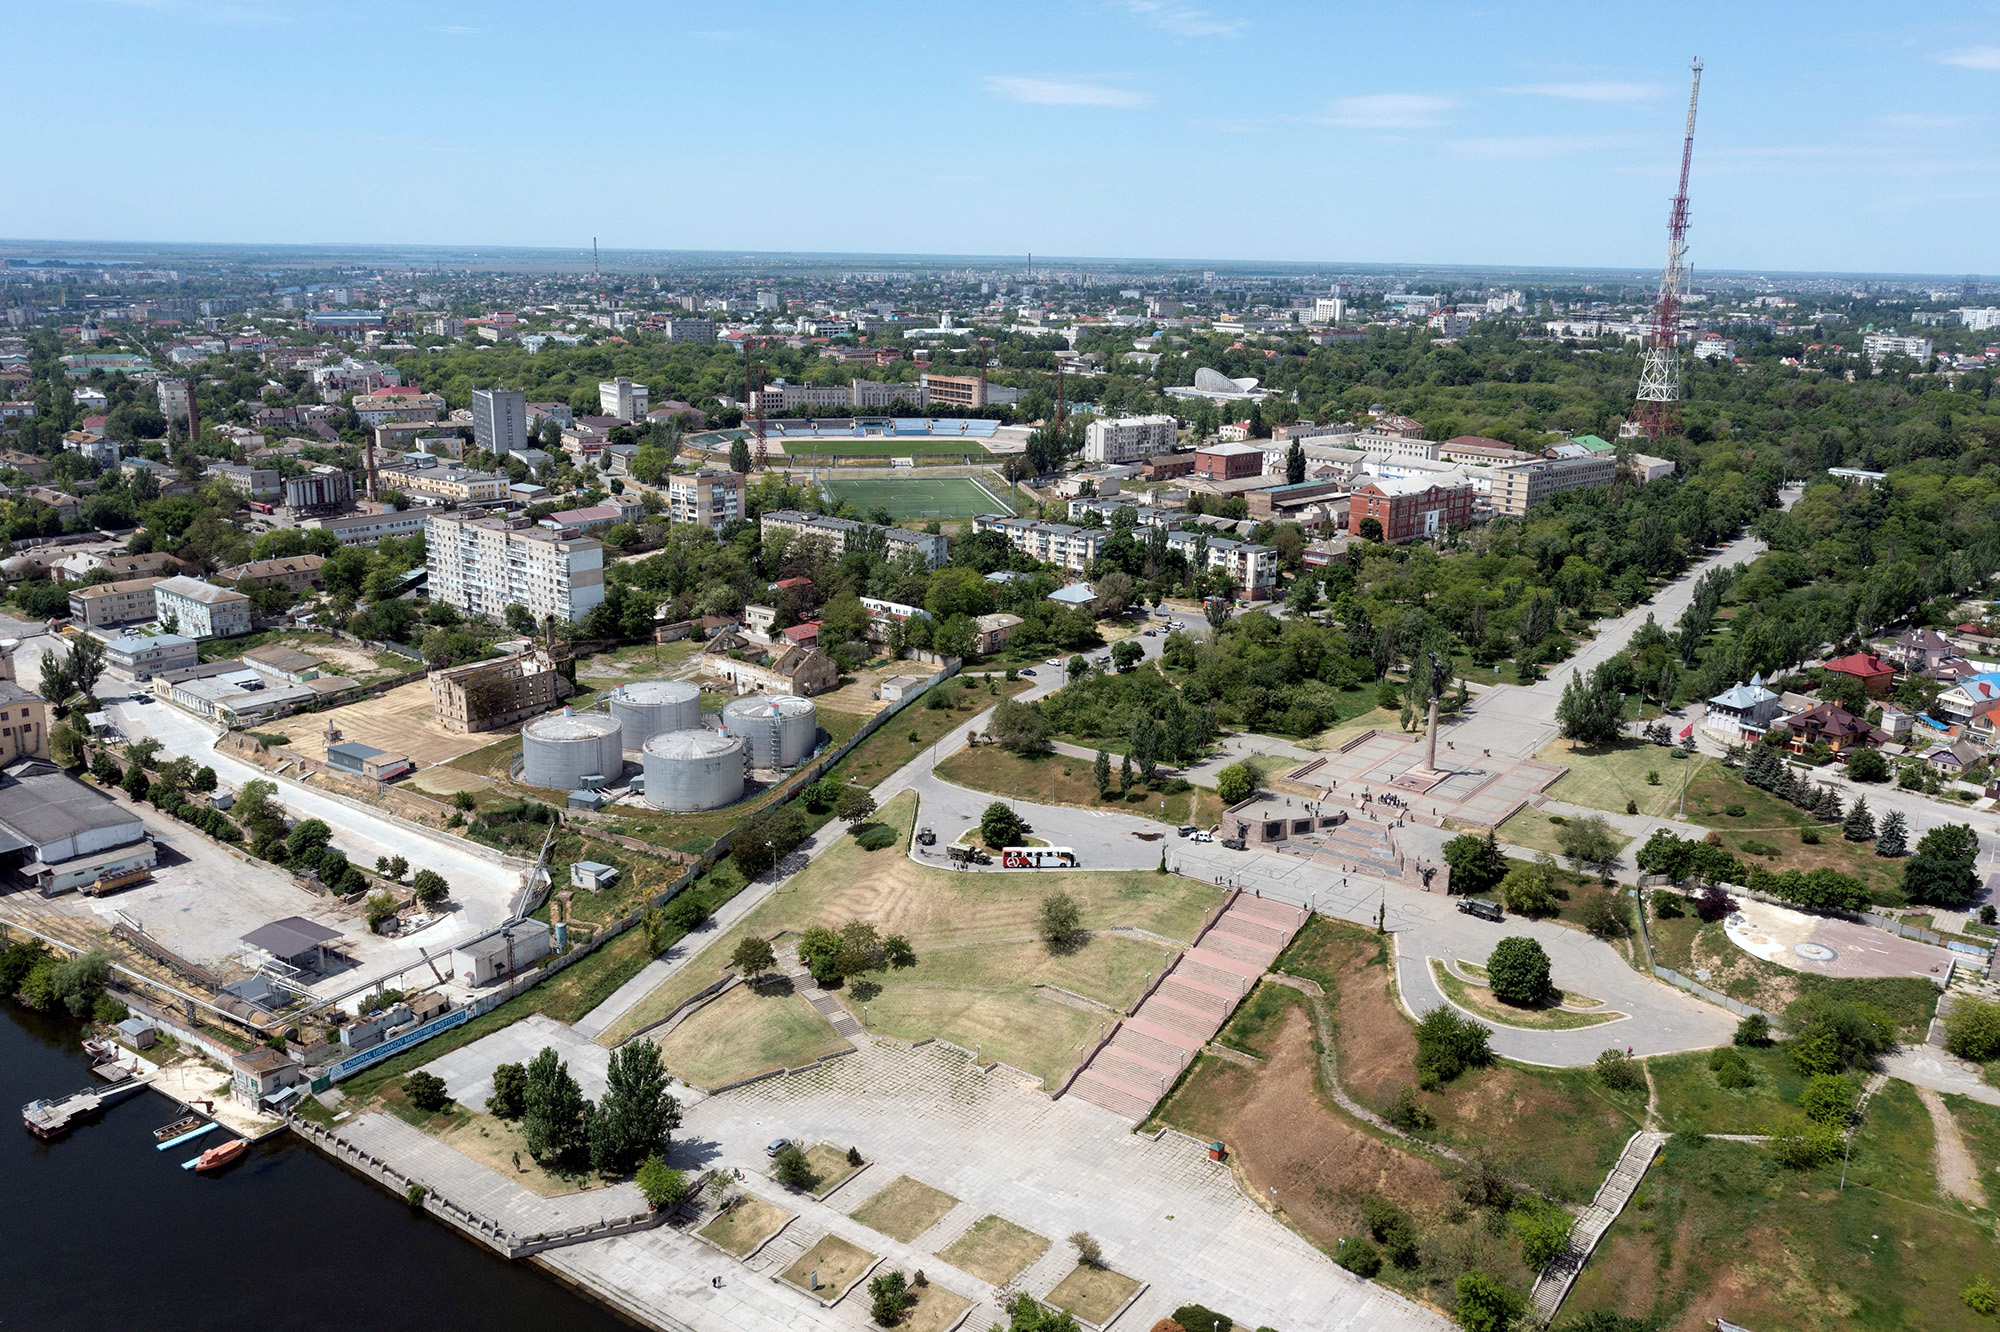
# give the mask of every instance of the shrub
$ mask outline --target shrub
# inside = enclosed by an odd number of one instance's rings
[[[1799,836],[1802,845],[1818,845],[1822,841],[1819,833],[1814,828],[1807,827],[1800,829]]]
[[[1809,1119],[1818,1124],[1835,1129],[1845,1128],[1853,1116],[1857,1090],[1852,1079],[1844,1075],[1821,1074],[1811,1077],[1800,1093],[1799,1105]]]
[[[1990,1316],[2000,1311],[2000,1293],[1985,1276],[1976,1279],[1961,1291],[1961,1300],[1969,1309],[1978,1314]]]
[[[1950,1012],[1945,1019],[1946,1049],[1960,1058],[1982,1063],[2000,1058],[2000,1004],[1960,994],[1955,999]]]
[[[1455,1287],[1457,1302],[1456,1319],[1467,1332],[1505,1332],[1526,1312],[1526,1303],[1518,1292],[1500,1280],[1479,1271],[1468,1271],[1458,1277]]]
[[[1356,1275],[1365,1278],[1372,1278],[1380,1272],[1383,1260],[1379,1249],[1369,1238],[1364,1235],[1349,1238],[1340,1246],[1338,1263]]]
[[[1661,920],[1683,918],[1686,913],[1686,899],[1679,893],[1655,889],[1649,894],[1648,901],[1654,918]]]
[[[427,1190],[423,1185],[412,1183],[406,1191],[405,1199],[408,1206],[413,1209],[422,1209],[427,1195]]]
[[[855,831],[855,839],[862,849],[871,852],[885,849],[895,844],[898,839],[895,830],[887,825],[878,823],[864,824]]]
[[[1628,799],[1625,811],[1627,815],[1636,816],[1639,812],[1636,800]]]
[[[1649,770],[1645,775],[1645,780],[1648,785],[1653,786],[1657,786],[1661,785],[1660,776],[1657,770]]]
[[[1838,1131],[1799,1115],[1793,1115],[1767,1128],[1773,1157],[1787,1167],[1797,1170],[1808,1170],[1827,1164],[1840,1156],[1841,1143]]]
[[[1643,1067],[1623,1050],[1614,1047],[1603,1050],[1595,1061],[1596,1076],[1608,1088],[1621,1091],[1638,1091],[1645,1088],[1646,1082]]]
[[[683,1171],[668,1166],[657,1153],[649,1156],[640,1166],[634,1178],[642,1194],[654,1209],[672,1209],[688,1196],[689,1184]]]
[[[1189,1332],[1213,1328],[1217,1332],[1232,1332],[1234,1325],[1231,1319],[1197,1304],[1190,1304],[1176,1309],[1171,1316],[1172,1321]]]
[[[1390,1262],[1404,1269],[1416,1267],[1421,1258],[1414,1221],[1401,1209],[1381,1198],[1371,1197],[1363,1201],[1362,1211],[1364,1220],[1372,1237],[1382,1244]]]
[[[1058,891],[1046,895],[1041,902],[1038,914],[1039,929],[1045,941],[1057,948],[1073,946],[1081,936],[1081,912],[1075,901],[1068,894]]]
[[[1546,1001],[1551,993],[1550,963],[1546,952],[1538,941],[1526,936],[1510,936],[1499,941],[1492,950],[1487,963],[1488,980],[1494,997],[1502,1002],[1517,1005],[1537,1005]]]
[[[849,1165],[858,1168],[865,1162],[857,1147],[850,1146],[846,1154],[846,1159]]]
[[[419,1070],[408,1074],[404,1080],[404,1092],[409,1102],[415,1109],[428,1113],[443,1111],[451,1102],[447,1086],[441,1078],[433,1074]]]
[[[1078,1261],[1081,1266],[1094,1269],[1101,1269],[1105,1267],[1101,1245],[1095,1238],[1087,1232],[1080,1230],[1069,1235],[1069,1242],[1076,1249]]]
[[[1806,1075],[1839,1073],[1858,1065],[1872,1065],[1875,1058],[1895,1045],[1895,1024],[1881,1009],[1862,1003],[1809,996],[1790,1005],[1786,1014],[1795,1034],[1789,1051],[1796,1070]]]
[[[486,1100],[487,1112],[500,1119],[519,1119],[524,1112],[527,1081],[525,1067],[519,1063],[505,1063],[495,1067],[492,1075],[493,1091]]]
[[[1745,806],[1739,803],[1731,803],[1724,806],[1724,812],[1727,817],[1740,818],[1745,816],[1746,812]]]
[[[1738,909],[1736,901],[1719,887],[1711,886],[1702,891],[1695,899],[1696,914],[1706,923],[1711,924],[1724,919]]]
[[[1419,1086],[1430,1089],[1450,1081],[1469,1069],[1489,1065],[1492,1059],[1490,1045],[1491,1029],[1447,1005],[1441,1004],[1427,1013],[1416,1028],[1418,1048],[1415,1064]]]
[[[377,892],[368,898],[365,905],[365,915],[370,932],[379,932],[381,925],[396,915],[397,906],[394,898],[386,892]]]
[[[1599,892],[1585,898],[1580,905],[1577,914],[1578,923],[1594,936],[1605,939],[1613,939],[1624,933],[1626,926],[1625,917],[1616,900],[1607,892]]]
[[[1757,1084],[1746,1058],[1737,1047],[1720,1047],[1712,1052],[1708,1061],[1709,1067],[1716,1075],[1718,1084],[1726,1090],[1744,1090]]]
[[[1563,1253],[1568,1246],[1576,1219],[1560,1207],[1530,1195],[1512,1214],[1512,1225],[1521,1249],[1522,1260],[1530,1269],[1539,1270]]]
[[[1761,1013],[1745,1016],[1739,1023],[1733,1037],[1733,1044],[1737,1046],[1762,1048],[1771,1044],[1770,1027],[1769,1019]]]
[[[773,1164],[773,1177],[779,1182],[789,1188],[802,1191],[809,1190],[818,1183],[818,1177],[809,1163],[804,1152],[795,1144],[789,1144],[777,1154]]]
[[[1223,768],[1217,775],[1217,794],[1225,805],[1234,805],[1249,798],[1255,792],[1257,785],[1255,774],[1249,767],[1240,762]]]
[[[1393,1104],[1385,1116],[1390,1124],[1407,1132],[1428,1132],[1436,1127],[1436,1118],[1418,1099],[1415,1089],[1407,1085],[1399,1087]]]

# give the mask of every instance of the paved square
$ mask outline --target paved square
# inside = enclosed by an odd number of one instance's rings
[[[1386,818],[1410,816],[1427,823],[1450,819],[1481,827],[1496,826],[1567,771],[1557,765],[1476,748],[1439,736],[1436,769],[1446,775],[1420,793],[1400,788],[1399,779],[1425,762],[1425,736],[1376,731],[1288,770],[1284,779],[1300,788],[1319,792],[1324,802],[1371,810]]]
[[[482,1112],[493,1089],[493,1068],[504,1063],[528,1064],[546,1047],[554,1048],[580,1086],[583,1096],[594,1101],[604,1096],[610,1052],[570,1026],[537,1013],[436,1059],[421,1069],[443,1079],[454,1100]]]

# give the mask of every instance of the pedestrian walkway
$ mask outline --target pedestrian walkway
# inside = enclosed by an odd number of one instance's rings
[[[1551,1261],[1539,1274],[1531,1298],[1534,1310],[1544,1322],[1552,1321],[1582,1268],[1605,1233],[1630,1200],[1669,1135],[1661,1132],[1641,1131],[1634,1134],[1589,1206],[1580,1214],[1564,1252]]]
[[[1189,949],[1172,962],[1162,980],[1116,1028],[1065,1092],[1138,1123],[1145,1118],[1191,1060],[1207,1045],[1251,988],[1304,924],[1308,914],[1298,906],[1237,892]]]

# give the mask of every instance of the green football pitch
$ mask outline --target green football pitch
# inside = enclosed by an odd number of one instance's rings
[[[832,505],[850,504],[864,516],[879,508],[886,510],[894,521],[967,518],[983,514],[1015,512],[1004,487],[992,487],[968,478],[898,478],[832,479],[821,482],[827,500]]]

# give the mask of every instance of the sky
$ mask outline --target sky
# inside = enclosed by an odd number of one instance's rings
[[[1073,0],[1069,3],[530,3],[452,0],[0,0],[0,237],[192,242],[462,244],[666,249],[1083,256],[1197,260],[1658,268],[1679,161],[1692,56],[1705,61],[1691,181],[1690,263],[1700,270],[2000,274],[2000,2],[1921,7],[1855,3],[1503,4]]]

